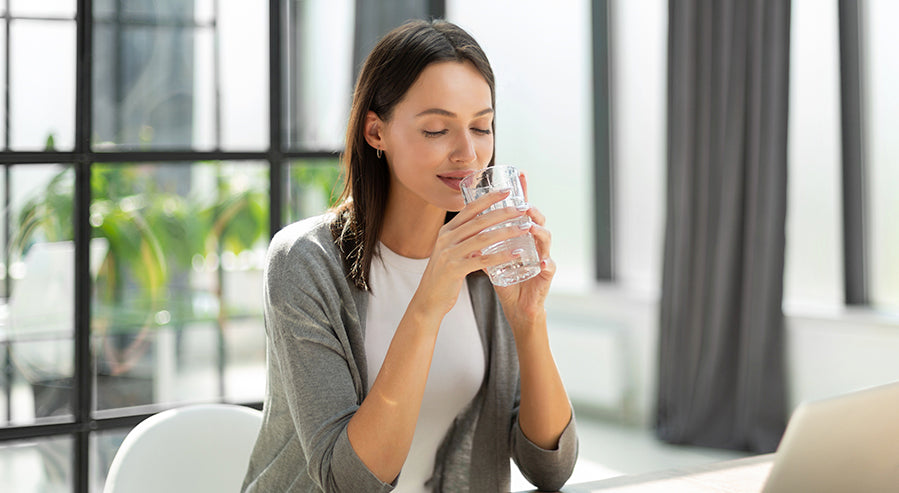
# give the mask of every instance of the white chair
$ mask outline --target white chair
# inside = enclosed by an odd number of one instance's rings
[[[146,419],[129,432],[113,459],[105,484],[104,493],[183,492],[200,493],[209,492],[222,493],[239,491],[248,465],[250,455],[262,423],[262,415],[260,411],[242,406],[225,404],[201,404],[168,410]]]

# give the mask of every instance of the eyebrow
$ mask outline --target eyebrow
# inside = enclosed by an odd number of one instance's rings
[[[459,115],[444,109],[438,108],[431,108],[426,110],[424,110],[415,116],[418,117],[429,115],[437,115],[455,118]],[[480,117],[485,115],[494,113],[493,108],[487,108],[478,112],[473,116]]]

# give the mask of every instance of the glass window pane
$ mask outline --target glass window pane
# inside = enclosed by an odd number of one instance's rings
[[[869,163],[871,254],[870,270],[871,276],[871,300],[873,304],[895,311],[899,309],[899,230],[896,219],[896,213],[899,209],[899,195],[896,191],[899,180],[899,141],[895,138],[899,130],[899,96],[895,93],[899,83],[899,65],[893,51],[899,43],[899,33],[892,22],[899,17],[899,4],[891,0],[871,0],[864,3],[866,17],[863,22],[866,38],[862,41],[867,51],[867,58],[863,66],[868,70],[861,79],[867,82],[866,129],[868,133]]]
[[[116,18],[114,10],[95,15],[94,40],[94,139],[97,149],[129,149],[262,150],[268,146],[268,49],[267,12],[265,3],[248,3],[231,1],[221,1],[217,11],[206,2],[197,3],[197,10],[180,8],[171,12],[165,11],[170,2],[153,5],[151,16],[147,8],[126,11]]]
[[[6,326],[12,372],[9,377],[8,395],[11,411],[10,421],[20,424],[38,422],[46,418],[70,415],[71,379],[73,374],[74,280],[74,252],[72,218],[74,174],[70,168],[51,165],[19,165],[10,169],[10,214],[11,230],[5,276],[10,295],[6,304]]]
[[[0,491],[9,492],[69,492],[74,491],[72,468],[72,457],[74,440],[67,436],[24,441],[0,442],[0,464],[3,468],[3,472],[0,476]]]
[[[42,150],[49,147],[64,151],[73,149],[74,143],[75,99],[75,60],[76,28],[73,22],[17,20],[10,24],[10,93],[11,98],[10,119],[10,147],[15,150]]]
[[[102,492],[105,485],[106,478],[108,474],[110,466],[114,457],[130,429],[118,429],[109,431],[98,431],[91,434],[89,447],[90,447],[90,462],[91,471],[89,477],[89,490],[95,492]]]
[[[284,217],[286,223],[294,222],[312,216],[321,214],[335,203],[343,189],[343,183],[339,167],[339,160],[331,159],[298,160],[291,163],[288,169],[288,175],[286,184]]]
[[[193,20],[195,6],[193,1],[175,0],[159,1],[148,0],[138,1],[130,0],[126,1],[114,0],[93,0],[93,13],[95,18],[100,17],[105,18],[113,16],[119,16],[131,20],[139,20],[143,22],[160,22],[187,21]],[[209,0],[196,0],[197,3],[204,3]]]
[[[97,377],[97,409],[102,410],[147,404],[220,399],[261,400],[264,395],[264,333],[261,312],[262,265],[268,240],[268,170],[264,163],[235,163],[95,165],[92,177],[91,223],[97,237],[107,238],[110,253],[97,265],[96,304],[92,325]]]
[[[23,16],[27,16],[38,17],[42,16],[59,17],[69,17],[74,19],[76,12],[76,0],[42,0],[38,1],[30,0],[10,0],[10,13],[12,17]]]
[[[798,0],[792,3],[792,26],[788,157],[790,178],[789,182],[784,299],[791,305],[841,306],[843,302],[840,169],[840,105],[837,1]]]
[[[225,150],[262,150],[269,146],[269,57],[268,2],[247,2],[243,0],[220,0],[217,24],[220,47],[218,56],[219,66],[218,84],[220,95],[221,148]],[[319,4],[331,2],[309,2]],[[329,37],[336,38],[332,32]]]
[[[662,2],[622,2],[620,7],[611,9],[609,23],[617,28],[610,30],[610,58],[616,61],[612,71],[614,92],[613,134],[612,209],[612,254],[616,279],[622,286],[655,296],[661,284],[665,224],[666,128],[667,5]],[[588,186],[592,179],[590,152],[578,159],[574,153],[566,162],[587,161],[590,165],[564,173],[550,153],[546,154],[543,163],[545,181],[558,183],[544,206],[534,201],[548,217],[553,217],[553,256],[559,258],[559,280],[582,275],[584,282],[590,277],[589,260],[591,254],[580,253],[586,248],[591,248],[595,245],[578,237],[590,237],[584,226],[593,222],[593,213],[587,213],[593,206],[593,189]],[[552,101],[543,101],[546,116],[555,114],[558,121],[566,120],[564,115],[584,114],[575,106],[568,106],[567,112],[561,112]],[[549,132],[559,143],[566,142],[578,126],[574,122]],[[566,199],[560,200],[559,190],[564,181],[559,178],[570,174],[583,183],[580,188],[564,186]],[[589,107],[592,101],[588,90],[574,90],[580,86],[571,85],[570,93],[581,94],[582,107]],[[566,65],[577,65],[576,58],[557,66],[558,73],[569,70]],[[549,89],[559,75],[547,75],[543,87]],[[570,75],[571,80],[590,79],[589,74],[581,72],[578,76]],[[589,60],[590,46],[580,48],[584,60]],[[538,135],[533,127],[527,133],[517,130],[517,134]],[[522,150],[533,147],[530,142],[520,142]],[[564,209],[573,206],[580,213],[569,213]],[[589,135],[576,142],[592,143]],[[583,122],[580,128],[593,128],[589,123]],[[498,135],[497,142],[503,142],[503,137]]]
[[[287,6],[285,38],[282,44],[286,61],[284,94],[286,142],[291,149],[310,150],[337,150],[342,149],[351,99],[352,89],[354,6],[351,0],[341,0],[329,2],[310,2],[295,0],[288,0]]]
[[[210,149],[213,145],[208,136],[194,129],[211,118],[212,106],[199,104],[204,100],[195,97],[201,89],[197,84],[210,79],[210,75],[198,73],[200,69],[210,70],[207,64],[197,64],[198,59],[212,59],[211,43],[198,41],[201,36],[209,36],[207,28],[184,27],[171,25],[146,25],[99,23],[95,26],[94,51],[94,142],[99,149]],[[205,53],[196,53],[196,48],[205,48]]]
[[[6,37],[7,23],[0,21],[0,94],[6,93],[6,69],[7,67],[5,54],[6,52]],[[7,144],[6,139],[6,113],[7,109],[5,104],[0,104],[0,148],[5,149]],[[0,15],[2,15],[2,9],[0,9]]]
[[[7,339],[6,328],[4,324],[0,326],[0,427],[8,426],[10,422],[12,394],[12,382],[13,376],[10,349]],[[2,315],[5,321],[5,313]]]
[[[194,18],[197,23],[207,23],[213,21],[215,17],[215,7],[214,0],[195,0],[194,5]]]
[[[7,262],[7,239],[0,241],[0,427],[7,425],[11,417],[12,387],[13,373],[9,342],[8,317],[8,306],[7,302],[8,294],[7,272],[6,268]],[[2,166],[0,174],[0,201],[7,211],[6,177],[9,166]],[[0,214],[0,230],[5,234],[7,222],[5,214]]]
[[[0,243],[0,300],[5,300],[8,296],[7,269],[6,267],[9,259],[7,257],[9,238],[6,228],[8,214],[4,212],[0,216],[0,235],[4,235]],[[7,195],[7,183],[10,172],[13,168],[12,165],[5,164],[0,167],[0,204],[2,204],[3,211],[11,212],[9,206],[11,198]],[[0,305],[0,321],[5,319],[5,305]],[[0,322],[0,336],[5,333],[5,325]],[[0,341],[4,339],[1,336]]]
[[[107,16],[111,16],[115,14],[116,5],[118,2],[118,0],[93,0],[92,8],[95,19],[103,18]]]
[[[210,29],[200,29],[195,32],[194,55],[195,67],[194,102],[193,147],[197,149],[214,149],[219,139],[216,124],[216,102],[215,69],[212,56],[206,56],[214,53],[214,31]]]

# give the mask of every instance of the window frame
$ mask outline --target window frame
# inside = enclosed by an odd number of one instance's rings
[[[861,36],[863,32],[859,0],[838,0],[841,128],[842,166],[842,210],[844,301],[847,306],[870,306],[869,288],[868,245],[869,241],[868,212],[866,205],[868,190],[866,179],[865,144],[863,102],[864,69]]]
[[[6,201],[10,198],[9,169],[14,166],[57,164],[72,166],[75,174],[74,217],[75,269],[74,366],[71,421],[62,423],[0,426],[0,446],[7,442],[55,437],[71,437],[73,441],[73,487],[75,492],[88,492],[90,487],[90,441],[93,433],[131,428],[148,417],[171,406],[160,405],[146,406],[115,413],[103,412],[104,417],[98,417],[92,409],[93,381],[91,338],[91,283],[89,259],[91,184],[92,167],[96,164],[135,162],[259,161],[268,163],[270,186],[269,209],[269,231],[271,236],[284,225],[284,206],[286,169],[293,161],[334,162],[342,149],[316,150],[286,149],[284,134],[284,77],[287,62],[282,51],[285,0],[268,0],[269,17],[269,137],[268,148],[259,152],[198,151],[183,149],[153,151],[97,150],[91,144],[93,100],[92,62],[94,17],[92,0],[77,0],[75,17],[63,19],[56,17],[39,18],[28,17],[33,20],[74,21],[76,25],[75,136],[74,148],[70,151],[14,151],[9,149],[10,113],[6,112],[5,142],[0,150],[0,163],[6,175]],[[446,10],[445,0],[426,0],[425,5],[430,16],[443,18]],[[9,109],[9,28],[6,29],[7,62],[5,105]],[[3,370],[8,377],[12,372],[9,356],[10,345],[6,344],[4,350],[6,356]],[[10,218],[8,206],[6,210],[5,239],[9,239]],[[1,17],[8,27],[13,17],[7,9]],[[263,402],[238,402],[243,405],[260,409]],[[7,399],[7,416],[11,416],[11,399]]]
[[[592,0],[592,44],[593,106],[593,131],[594,173],[593,181],[594,201],[594,277],[596,281],[607,282],[615,280],[613,241],[614,235],[613,212],[613,165],[611,157],[611,130],[610,59],[609,0]]]

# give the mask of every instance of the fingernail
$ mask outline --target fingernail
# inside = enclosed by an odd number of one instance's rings
[[[528,210],[532,207],[527,203],[523,203],[518,205],[517,204],[516,209],[519,211],[523,212]]]
[[[513,257],[521,257],[524,253],[524,249],[519,248],[512,251],[511,253]]]
[[[534,224],[530,221],[526,221],[528,222],[518,223],[518,228],[522,230],[529,230],[533,225]]]

